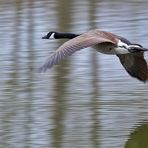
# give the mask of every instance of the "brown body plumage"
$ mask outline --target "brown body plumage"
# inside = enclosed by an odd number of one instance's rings
[[[40,69],[40,71],[46,71],[46,69],[50,68],[54,65],[58,63],[67,56],[69,56],[75,52],[82,49],[92,46],[94,48],[99,52],[106,54],[113,54],[118,56],[121,63],[128,73],[132,76],[144,82],[148,81],[148,67],[146,62],[144,58],[144,51],[148,51],[148,49],[145,48],[138,44],[133,44],[129,41],[126,39],[122,37],[109,32],[103,31],[96,29],[97,30],[92,30],[82,34],[62,33],[53,32],[49,32],[43,39],[48,39],[52,38],[57,39],[67,38],[71,40],[66,42],[61,46],[52,54],[49,57],[47,61]]]

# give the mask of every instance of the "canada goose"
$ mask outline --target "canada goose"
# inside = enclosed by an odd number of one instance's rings
[[[141,46],[142,45],[132,43],[126,39],[122,37],[109,32],[104,31],[96,29],[95,29],[82,34],[64,33],[53,32],[49,32],[46,36],[42,37],[42,39],[61,39],[65,38],[70,39],[70,40],[66,42],[61,46],[53,53],[50,55],[47,61],[40,69],[41,72],[46,70],[56,64],[57,64],[63,59],[67,56],[69,56],[75,52],[80,50],[81,49],[86,48],[91,46],[93,47],[99,52],[106,54],[110,54],[117,55],[121,63],[125,69],[131,76],[136,78],[144,82],[148,81],[148,68],[146,60],[144,58],[144,51],[148,51],[148,49]]]

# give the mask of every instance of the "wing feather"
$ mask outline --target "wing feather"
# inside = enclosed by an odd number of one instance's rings
[[[121,63],[126,70],[131,76],[136,78],[144,82],[148,81],[148,68],[146,60],[144,58],[143,52],[142,54],[140,53],[138,54],[131,54],[121,55],[117,55],[119,58]]]
[[[98,44],[106,42],[111,44],[115,44],[116,43],[115,40],[107,38],[105,35],[105,38],[102,34],[98,35],[100,34],[89,33],[85,33],[81,35],[66,42],[61,46],[53,53],[51,54],[45,63],[46,64],[44,64],[40,67],[39,71],[42,72],[46,71],[47,69],[52,67],[54,65],[58,64],[61,60],[79,50],[82,49]]]

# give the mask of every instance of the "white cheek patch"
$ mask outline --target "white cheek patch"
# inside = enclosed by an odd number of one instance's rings
[[[54,38],[55,34],[56,33],[52,33],[49,39],[55,39],[55,36]]]
[[[126,46],[124,47],[128,48],[128,45],[120,40],[119,40],[117,44],[119,46]]]
[[[140,47],[141,49],[141,46],[137,45],[131,45],[128,47]]]
[[[119,40],[117,44],[117,47],[115,49],[116,53],[119,54],[124,54],[131,53],[128,51],[128,47],[130,47],[125,43],[120,40]]]

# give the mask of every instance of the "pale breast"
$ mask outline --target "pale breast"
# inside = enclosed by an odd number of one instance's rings
[[[98,44],[92,47],[94,48],[99,52],[105,54],[116,54],[115,49],[116,46],[114,44],[110,43],[100,43],[102,44]]]

